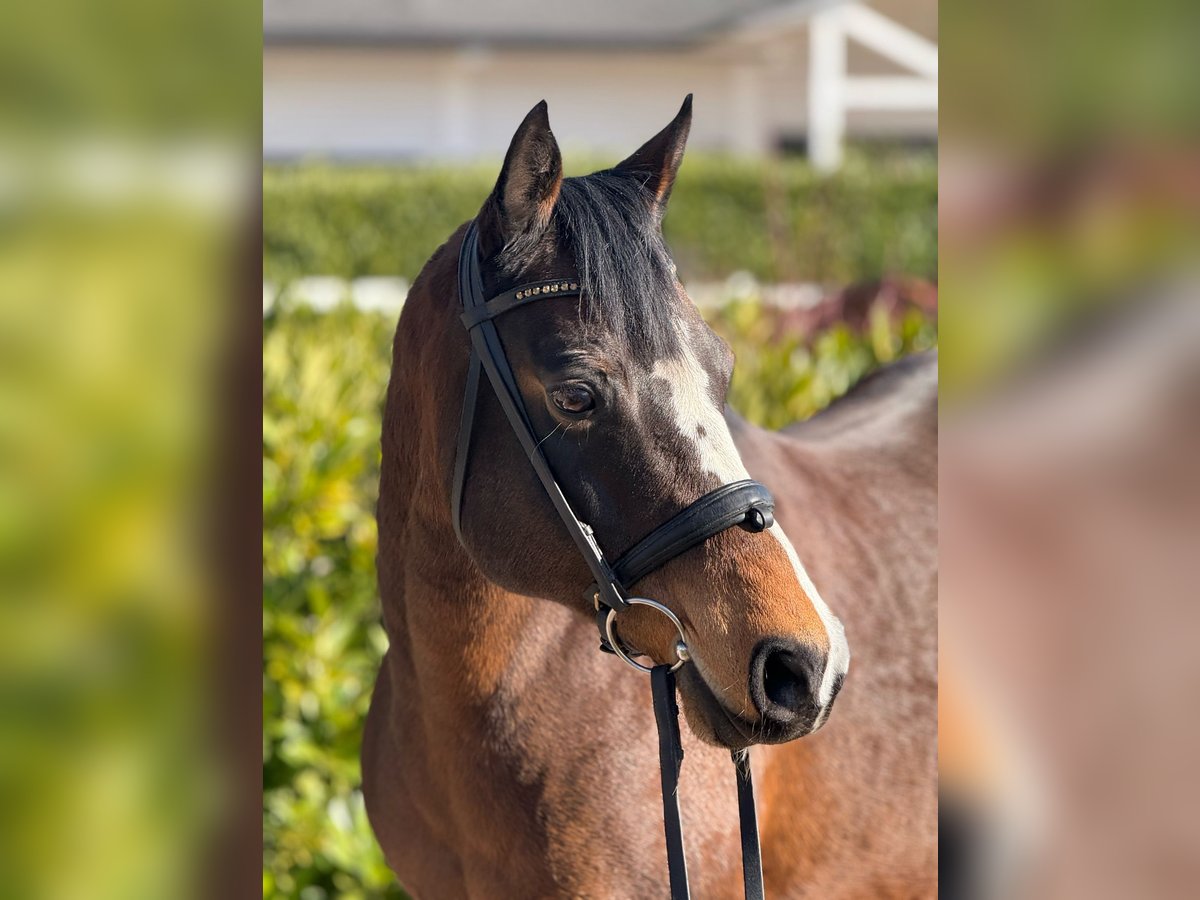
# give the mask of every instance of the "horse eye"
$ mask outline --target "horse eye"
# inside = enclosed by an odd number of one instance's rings
[[[591,412],[595,406],[595,400],[590,390],[585,386],[576,384],[559,386],[551,390],[550,395],[555,406],[561,411],[569,415],[579,416]]]

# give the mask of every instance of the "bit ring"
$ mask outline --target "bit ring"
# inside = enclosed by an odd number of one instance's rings
[[[625,600],[631,605],[641,605],[653,608],[668,618],[678,631],[679,639],[675,645],[677,659],[670,669],[674,673],[691,658],[684,637],[683,627],[679,619],[669,608],[655,600],[637,597],[629,597]],[[608,642],[614,653],[631,666],[645,673],[651,672],[652,667],[639,663],[628,654],[622,645],[615,627],[616,609],[610,609],[605,620],[605,632]]]

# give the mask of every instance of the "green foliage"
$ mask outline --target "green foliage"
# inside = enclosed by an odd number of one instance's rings
[[[386,317],[340,309],[324,316],[305,310],[281,312],[264,323],[263,371],[264,785],[264,895],[370,897],[401,896],[367,825],[360,793],[358,751],[371,688],[386,641],[378,621],[374,568],[376,541],[374,502],[378,474],[380,409],[390,361],[389,344],[393,323]]]
[[[359,784],[358,748],[373,681],[386,641],[379,625],[374,566],[376,543],[374,508],[378,477],[380,414],[389,368],[393,317],[341,308],[326,314],[284,307],[264,322],[263,374],[264,780],[264,897],[404,897],[386,867],[366,821]],[[839,326],[809,342],[788,330],[777,316],[754,301],[739,301],[714,314],[713,323],[739,354],[732,401],[749,419],[775,427],[819,409],[877,364],[934,342],[934,324],[911,313],[899,324],[883,314],[873,315],[864,336]]]
[[[932,158],[895,157],[869,164],[855,157],[836,175],[818,175],[802,160],[744,162],[698,154],[688,158],[673,193],[664,229],[685,280],[721,280],[736,271],[746,270],[763,282],[810,281],[841,284],[897,272],[933,278],[937,269],[936,167]],[[456,227],[475,214],[495,182],[495,164],[453,169],[305,166],[273,166],[264,171],[264,272],[267,279],[281,283],[302,275],[319,274],[352,278],[370,275],[398,275],[413,279],[432,253]]]
[[[872,308],[866,333],[861,335],[845,325],[838,324],[812,339],[786,327],[783,315],[752,300],[738,300],[711,314],[710,323],[733,347],[737,360],[729,398],[731,405],[752,422],[775,430],[813,415],[841,395],[872,370],[908,354],[928,349],[936,345],[936,323],[915,309],[909,309],[896,320],[880,304]]]

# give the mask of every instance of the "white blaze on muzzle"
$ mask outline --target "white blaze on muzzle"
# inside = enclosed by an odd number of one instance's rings
[[[657,361],[651,375],[665,382],[670,398],[676,425],[681,435],[692,444],[705,471],[726,483],[750,478],[742,461],[722,412],[713,402],[709,375],[688,344],[685,335],[681,334],[681,351],[680,356]],[[829,646],[824,671],[816,692],[819,705],[824,709],[830,703],[836,681],[848,671],[850,655],[842,624],[821,597],[788,538],[777,523],[767,529],[787,555],[802,590],[812,604],[826,632]]]

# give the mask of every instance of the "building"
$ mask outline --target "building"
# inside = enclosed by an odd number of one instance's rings
[[[263,154],[272,160],[319,156],[341,159],[465,159],[503,154],[517,123],[539,99],[548,99],[554,128],[565,150],[625,155],[669,121],[687,92],[695,93],[695,117],[690,146],[757,157],[787,147],[804,147],[817,165],[829,169],[839,164],[844,137],[933,143],[937,132],[937,0],[714,0],[519,0],[510,3],[476,0],[264,0]]]

